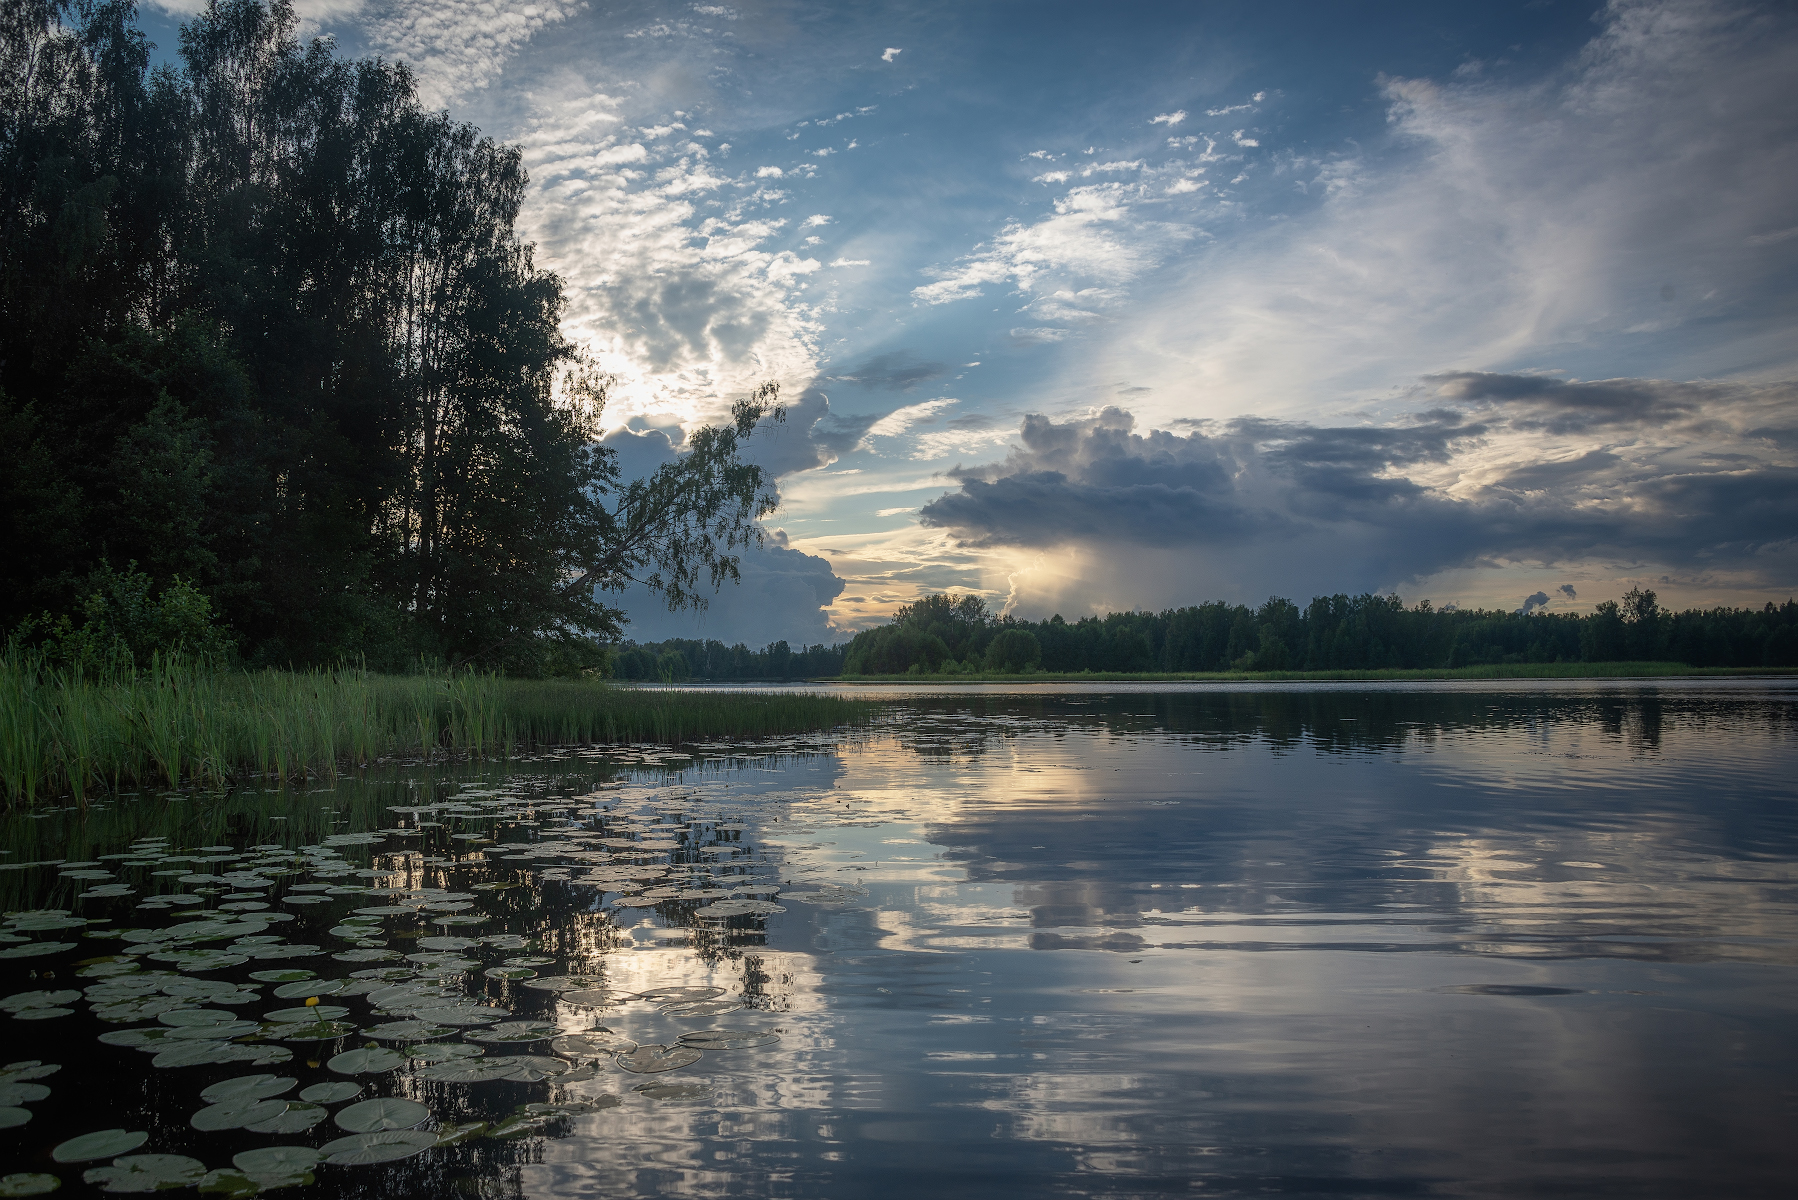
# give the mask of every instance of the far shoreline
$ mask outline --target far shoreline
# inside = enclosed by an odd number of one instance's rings
[[[1782,677],[1798,676],[1798,667],[1695,667],[1681,663],[1657,662],[1618,662],[1606,663],[1487,664],[1455,668],[1242,672],[1055,672],[939,674],[851,675],[810,679],[811,683],[890,685],[902,683],[956,684],[1102,682],[1224,682],[1233,683],[1351,681],[1431,681],[1540,679],[1565,680],[1623,680],[1632,679]]]

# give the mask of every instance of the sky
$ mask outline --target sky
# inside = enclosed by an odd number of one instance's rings
[[[608,412],[626,466],[648,471],[764,379],[780,383],[788,417],[751,444],[782,493],[766,545],[703,614],[672,614],[640,590],[625,594],[631,636],[839,642],[927,591],[973,592],[1020,618],[1377,590],[1437,604],[1578,611],[1642,585],[1673,607],[1782,602],[1798,588],[1798,17],[1792,5],[1736,2],[1242,3],[638,3],[295,0],[305,34],[412,65],[425,101],[523,148],[533,181],[520,229],[566,286],[566,333],[619,379]],[[149,0],[143,22],[166,54],[198,0]]]

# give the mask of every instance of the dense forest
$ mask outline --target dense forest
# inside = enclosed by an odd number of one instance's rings
[[[779,410],[771,387],[736,405],[730,423],[690,435],[687,454],[647,480],[625,481],[596,436],[607,384],[559,333],[563,289],[513,231],[527,182],[519,151],[421,106],[404,66],[339,58],[327,41],[300,42],[288,0],[216,0],[180,30],[179,65],[155,68],[131,0],[6,0],[0,14],[0,422],[9,468],[0,475],[0,631],[70,659],[136,658],[181,645],[259,665],[477,663],[522,675],[567,674],[603,664],[622,619],[600,596],[637,580],[678,606],[736,575],[736,555],[774,503],[770,480],[737,456],[738,443]]]
[[[1798,601],[1754,609],[1663,610],[1654,591],[1632,589],[1621,601],[1602,602],[1591,615],[1438,609],[1426,601],[1408,609],[1396,595],[1321,596],[1302,609],[1290,601],[1273,597],[1257,609],[1218,602],[1154,613],[1125,612],[1067,622],[1059,614],[1039,623],[991,616],[980,597],[930,595],[898,610],[891,624],[858,634],[846,649],[844,675],[1001,672],[1176,672],[1441,668],[1490,664],[1669,661],[1704,667],[1798,666]]]
[[[810,679],[841,674],[848,645],[812,645],[794,649],[784,640],[757,651],[741,643],[729,646],[717,640],[671,639],[658,643],[626,643],[615,651],[610,667],[615,677],[637,681],[757,681]]]

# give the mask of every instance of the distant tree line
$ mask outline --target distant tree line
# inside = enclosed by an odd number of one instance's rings
[[[607,384],[560,334],[564,292],[514,230],[528,184],[520,150],[422,107],[403,65],[339,58],[328,41],[301,42],[289,0],[213,0],[180,31],[178,65],[155,68],[131,0],[6,0],[0,10],[0,435],[8,463],[0,475],[0,631],[69,658],[135,658],[177,645],[226,651],[253,664],[475,662],[523,675],[568,674],[602,664],[623,618],[600,594],[640,581],[678,606],[736,575],[736,555],[775,503],[769,478],[737,456],[737,444],[777,408],[771,388],[736,406],[731,424],[691,433],[683,458],[632,484],[597,438]]]
[[[1125,612],[1067,622],[1059,614],[1040,623],[994,616],[978,596],[928,595],[896,611],[892,624],[859,633],[848,645],[842,672],[852,675],[1001,672],[1180,672],[1430,668],[1522,663],[1669,661],[1704,667],[1798,666],[1798,601],[1752,609],[1663,610],[1651,590],[1633,589],[1620,601],[1604,601],[1589,615],[1438,609],[1426,600],[1408,609],[1396,595],[1320,596],[1303,609],[1286,599],[1272,598],[1258,608],[1217,602],[1153,613]]]
[[[754,651],[742,643],[728,646],[717,640],[672,639],[657,643],[626,642],[614,651],[611,667],[616,677],[638,681],[759,681],[805,679],[842,674],[847,644],[828,646],[820,644],[793,649],[784,639]]]

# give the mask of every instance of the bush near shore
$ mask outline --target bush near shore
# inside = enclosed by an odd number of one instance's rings
[[[148,668],[98,678],[46,666],[42,660],[15,649],[0,656],[0,788],[11,805],[67,795],[80,802],[97,792],[136,787],[227,786],[243,777],[333,776],[344,767],[394,757],[505,755],[515,747],[627,742],[677,743],[704,739],[808,732],[867,721],[876,707],[871,702],[812,694],[713,693],[620,687],[599,682],[509,679],[482,673],[393,676],[352,669],[297,671],[219,671],[191,659],[156,657]]]

